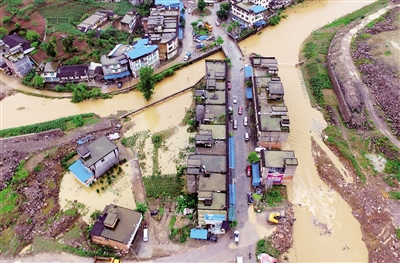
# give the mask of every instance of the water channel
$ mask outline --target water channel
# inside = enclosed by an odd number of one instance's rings
[[[366,262],[368,254],[365,245],[361,240],[360,226],[351,213],[351,209],[337,193],[329,189],[318,177],[311,154],[310,136],[316,137],[318,143],[322,145],[322,141],[318,137],[315,126],[325,127],[321,113],[311,107],[308,96],[303,87],[299,71],[293,65],[298,62],[298,51],[303,40],[315,29],[345,14],[353,11],[369,3],[365,1],[309,1],[290,9],[285,13],[289,16],[276,27],[269,27],[260,35],[254,36],[239,44],[245,54],[255,52],[265,56],[275,56],[280,64],[279,73],[285,88],[285,100],[288,107],[291,124],[291,131],[289,141],[284,147],[295,151],[299,164],[290,192],[290,199],[295,205],[294,247],[288,254],[291,262]],[[139,92],[118,95],[109,100],[86,101],[78,104],[71,104],[68,99],[50,99],[28,96],[18,93],[3,100],[0,104],[1,123],[0,129],[36,123],[79,113],[94,112],[102,116],[107,116],[120,110],[132,110],[147,105]],[[131,119],[137,124],[126,134],[149,129],[155,131],[165,129],[171,126],[179,126],[184,110],[191,105],[190,96],[181,95],[135,116]],[[147,103],[150,103],[195,83],[204,75],[204,61],[200,61],[179,71],[173,76],[156,85],[155,96]],[[328,154],[346,178],[343,166],[333,154]],[[171,143],[179,141],[180,130]],[[223,55],[219,53],[212,57],[222,59]],[[332,234],[324,234],[324,228],[330,230]]]

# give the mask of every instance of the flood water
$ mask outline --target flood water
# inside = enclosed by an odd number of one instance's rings
[[[365,245],[361,240],[360,226],[351,213],[351,209],[337,193],[329,189],[319,178],[311,154],[311,136],[318,137],[317,133],[311,132],[313,124],[325,126],[322,116],[319,112],[311,107],[307,94],[302,87],[302,83],[299,72],[293,65],[298,62],[299,48],[304,39],[315,29],[345,14],[353,11],[371,2],[367,1],[305,1],[307,2],[287,10],[288,17],[282,20],[278,26],[265,29],[261,35],[254,36],[239,44],[246,55],[254,51],[264,56],[275,56],[280,64],[279,73],[286,91],[285,98],[291,121],[291,131],[289,141],[284,147],[295,151],[299,164],[292,184],[289,190],[289,197],[295,205],[294,247],[288,255],[291,262],[367,262],[368,254]],[[0,104],[1,118],[0,129],[30,124],[81,113],[93,112],[104,117],[121,110],[133,110],[194,84],[204,75],[204,61],[200,61],[179,71],[175,75],[157,84],[154,97],[147,103],[139,92],[118,95],[109,100],[86,101],[78,104],[72,104],[69,99],[46,99],[18,94],[5,98]],[[173,126],[178,127],[177,132],[167,143],[172,152],[187,145],[187,134],[183,135],[185,129],[180,126],[184,111],[191,104],[191,93],[186,93],[132,117],[132,121],[136,124],[126,135],[130,135],[136,132],[149,129],[153,132]],[[108,196],[107,203],[100,203],[95,190],[90,191],[79,186],[78,182],[66,174],[61,186],[60,201],[63,208],[68,200],[87,200],[87,205],[100,209],[114,200],[119,199],[119,204],[124,205],[125,199],[131,202],[127,207],[134,207],[133,196],[114,196],[111,190],[101,195]],[[169,159],[173,153],[167,153],[160,158],[160,166],[167,171],[175,171],[175,166]],[[343,166],[333,154],[328,153],[335,165],[345,174]],[[270,229],[258,228],[260,236],[270,232]],[[152,147],[147,141],[146,152],[151,152]],[[212,58],[223,59],[223,55],[219,53]],[[255,217],[250,217],[251,224],[255,223]],[[324,234],[327,228],[332,234]],[[322,145],[322,141],[317,139],[318,143]],[[127,182],[122,181],[122,186]]]
[[[327,153],[335,165],[341,172],[346,181],[351,182],[343,166],[336,157],[323,143],[319,137],[318,132],[326,126],[321,113],[311,107],[307,93],[302,85],[301,72],[293,66],[298,62],[299,48],[304,39],[314,30],[344,15],[369,3],[364,1],[329,1],[307,2],[291,9],[286,12],[288,17],[282,20],[278,27],[267,28],[262,34],[248,39],[240,44],[241,48],[248,53],[255,52],[264,56],[275,56],[279,64],[279,74],[285,88],[285,102],[288,107],[291,124],[291,131],[289,139],[284,148],[294,150],[299,162],[293,181],[289,189],[289,198],[295,205],[294,209],[296,220],[294,227],[294,239],[293,248],[288,254],[290,262],[368,262],[368,253],[365,244],[361,239],[362,235],[358,221],[354,218],[348,205],[336,192],[331,190],[318,176],[312,156],[310,138],[314,137]]]

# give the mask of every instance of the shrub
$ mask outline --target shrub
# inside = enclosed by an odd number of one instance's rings
[[[5,24],[9,23],[11,21],[11,17],[7,16],[4,16],[2,20],[2,23]]]

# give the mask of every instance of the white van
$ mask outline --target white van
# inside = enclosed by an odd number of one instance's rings
[[[248,124],[248,118],[246,117],[244,117],[244,126],[247,126]]]
[[[233,129],[237,129],[238,127],[238,125],[237,120],[234,120],[233,123]]]
[[[146,228],[144,228],[143,233],[143,241],[146,242],[149,240],[148,233],[148,229]]]
[[[244,135],[244,137],[245,141],[249,141],[249,133],[246,132]]]
[[[236,263],[243,263],[243,257],[241,256],[237,256],[236,261]]]

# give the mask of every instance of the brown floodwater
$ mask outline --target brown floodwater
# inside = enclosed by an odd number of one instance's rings
[[[291,124],[291,131],[289,139],[284,148],[294,150],[299,162],[293,182],[289,187],[289,198],[295,205],[294,209],[296,220],[294,227],[294,240],[293,247],[287,255],[291,262],[368,262],[368,252],[363,241],[359,223],[354,217],[348,204],[334,191],[329,188],[318,176],[312,156],[310,138],[314,137],[319,145],[326,151],[336,167],[340,170],[345,180],[351,182],[346,170],[335,155],[323,143],[319,133],[326,125],[321,113],[311,107],[308,95],[304,87],[300,71],[293,66],[298,62],[299,48],[304,39],[314,30],[339,17],[355,10],[369,3],[364,1],[306,1],[308,2],[289,9],[286,13],[288,17],[282,20],[279,26],[265,29],[262,34],[248,39],[240,44],[241,48],[248,54],[254,52],[266,56],[275,56],[279,64],[279,74],[285,88],[285,102],[288,107]]]

